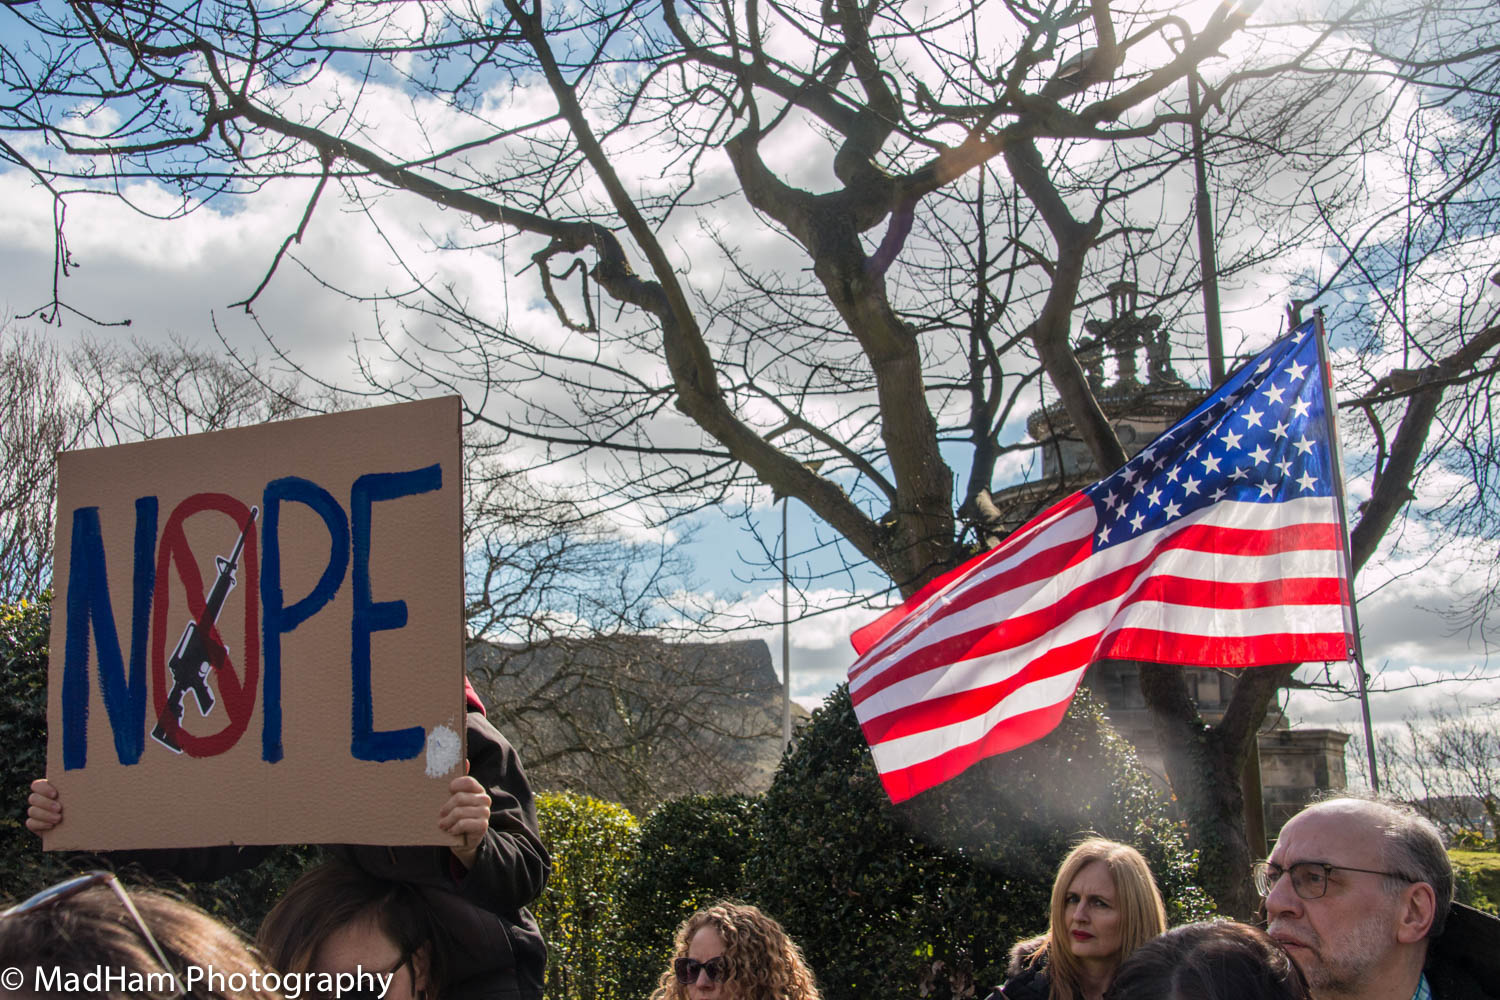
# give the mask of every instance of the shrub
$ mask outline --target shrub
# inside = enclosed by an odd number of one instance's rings
[[[1131,843],[1145,854],[1171,904],[1173,922],[1205,916],[1212,905],[1193,885],[1196,866],[1128,745],[1105,723],[1086,691],[1080,692],[1062,725],[1045,740],[983,762],[946,784],[893,808],[873,768],[845,686],[840,686],[813,716],[764,797],[754,852],[748,866],[754,901],[780,920],[802,947],[829,1000],[884,996],[981,997],[1003,978],[1006,953],[1015,940],[1046,930],[1051,882],[1059,861],[1081,835],[1091,832]]]
[[[625,883],[624,900],[626,925],[634,949],[621,971],[625,996],[642,997],[650,994],[671,956],[673,936],[678,925],[698,909],[715,900],[744,896],[745,864],[750,855],[758,801],[743,795],[696,795],[668,801],[651,812],[641,825],[638,856]]]
[[[548,948],[545,992],[549,1000],[623,1000],[619,973],[631,948],[622,920],[621,893],[623,878],[635,858],[639,834],[637,822],[624,806],[572,793],[543,793],[536,798],[542,835],[553,861],[547,889],[533,908]]]

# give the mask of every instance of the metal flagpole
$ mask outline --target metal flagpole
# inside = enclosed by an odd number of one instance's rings
[[[1379,791],[1377,767],[1360,630],[1353,583],[1353,569],[1344,485],[1342,454],[1327,345],[1322,308],[1318,307],[1314,313],[1316,341],[1325,381],[1326,419],[1332,453],[1334,495],[1339,516],[1341,545],[1344,561],[1344,578],[1348,593],[1348,620],[1350,632],[1349,657],[1354,666],[1358,684],[1371,787],[1372,791]]]

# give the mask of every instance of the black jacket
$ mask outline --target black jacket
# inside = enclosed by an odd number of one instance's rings
[[[1443,934],[1430,943],[1425,972],[1435,1000],[1500,1000],[1500,918],[1456,902],[1451,908]]]
[[[986,1000],[1048,1000],[1050,992],[1050,979],[1045,956],[1034,957],[1046,938],[1044,936],[1021,941],[1010,951],[1005,983],[993,992]]]

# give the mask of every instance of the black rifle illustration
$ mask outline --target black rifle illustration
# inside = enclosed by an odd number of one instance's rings
[[[182,753],[177,737],[182,719],[184,695],[190,690],[194,696],[201,715],[207,716],[215,704],[215,698],[207,683],[208,675],[225,661],[227,649],[213,633],[227,594],[236,586],[235,570],[247,536],[258,516],[258,507],[253,507],[229,558],[215,557],[218,575],[198,619],[188,623],[168,664],[173,681],[165,710],[151,734],[154,739],[175,753]]]

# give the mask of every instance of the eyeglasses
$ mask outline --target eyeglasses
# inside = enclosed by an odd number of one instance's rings
[[[32,912],[67,899],[101,883],[108,885],[135,923],[136,927],[163,969],[171,976],[173,993],[180,997],[184,992],[177,972],[117,876],[112,872],[96,870],[82,874],[47,887],[24,901],[0,912],[0,921]]]
[[[1263,861],[1252,864],[1252,874],[1257,891],[1263,897],[1267,897],[1284,874],[1290,874],[1293,889],[1300,898],[1308,900],[1321,898],[1327,893],[1329,873],[1336,870],[1375,874],[1410,882],[1418,881],[1401,873],[1366,869],[1314,861],[1297,862],[1286,868],[1270,862]]]
[[[679,985],[691,985],[698,980],[700,972],[706,973],[710,982],[716,983],[721,982],[728,978],[728,966],[726,958],[720,955],[703,962],[684,957],[676,959],[674,963],[674,972]]]

